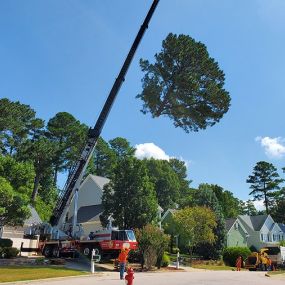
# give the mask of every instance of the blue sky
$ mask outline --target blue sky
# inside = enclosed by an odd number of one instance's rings
[[[265,160],[274,164],[281,174],[281,167],[285,167],[285,140],[283,114],[285,103],[284,91],[285,57],[284,53],[285,39],[285,1],[281,0],[177,0],[161,0],[148,29],[142,41],[102,133],[103,138],[107,140],[120,136],[129,140],[132,145],[140,145],[140,155],[148,155],[151,151],[156,155],[181,158],[187,162],[189,179],[193,180],[192,186],[196,187],[201,183],[212,183],[217,184],[232,192],[241,199],[248,199],[249,185],[245,182],[257,161]],[[0,79],[0,96],[28,104],[37,112],[37,116],[47,121],[58,112],[67,111],[89,126],[93,126],[136,34],[151,4],[152,0],[107,0],[103,1],[97,0],[53,0],[47,1],[16,0],[0,2]],[[187,34],[206,45],[211,56],[218,61],[226,76],[226,87],[232,98],[231,107],[220,123],[203,131],[187,134],[173,126],[168,118],[153,119],[148,115],[144,115],[139,111],[142,104],[135,96],[141,91],[141,79],[143,75],[139,67],[139,58],[152,60],[155,53],[160,51],[162,41],[169,32]]]

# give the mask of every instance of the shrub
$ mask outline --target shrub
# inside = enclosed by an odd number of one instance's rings
[[[170,263],[170,258],[168,254],[164,252],[163,257],[162,255],[162,259],[161,266],[163,267],[167,267]]]
[[[0,247],[12,247],[13,243],[14,242],[10,239],[0,239]]]
[[[178,247],[173,247],[172,249],[172,253],[174,254],[178,254],[176,253],[180,251]]]
[[[1,247],[0,250],[0,256],[3,258],[12,258],[16,257],[19,253],[19,250],[17,248],[9,247]]]
[[[240,254],[242,257],[244,261],[251,253],[250,249],[247,247],[227,247],[223,252],[223,259],[226,265],[233,266],[235,266],[236,262],[236,260]]]
[[[137,262],[141,262],[142,256],[141,252],[138,250],[131,250],[128,255],[128,258],[129,262],[135,263]]]
[[[143,270],[143,266],[145,265],[146,269],[149,270],[156,264],[160,266],[164,250],[168,247],[170,239],[169,235],[164,234],[159,228],[153,225],[149,224],[140,229],[136,229],[136,235],[139,246],[139,249],[142,255],[141,265]]]

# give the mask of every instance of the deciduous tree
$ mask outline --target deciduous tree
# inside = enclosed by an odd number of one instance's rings
[[[158,207],[157,200],[155,196],[154,186],[149,179],[146,167],[144,162],[132,157],[127,157],[127,158],[120,160],[115,169],[113,179],[104,188],[102,199],[102,203],[104,210],[100,218],[103,225],[107,225],[107,220],[110,215],[113,217],[115,225],[123,229],[136,228],[140,228],[156,219]]]

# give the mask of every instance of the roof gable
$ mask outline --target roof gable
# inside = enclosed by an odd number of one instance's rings
[[[255,231],[260,231],[265,222],[268,217],[268,215],[262,215],[252,216],[244,215],[240,215],[239,218],[246,223],[248,227]]]
[[[38,224],[42,223],[42,221],[34,207],[33,207],[30,205],[28,206],[31,212],[31,217],[26,220],[25,219],[24,225]]]
[[[226,219],[225,222],[226,231],[229,232],[229,231],[237,219],[233,218],[228,218],[230,219]]]
[[[98,186],[98,187],[102,189],[103,191],[104,186],[110,182],[110,179],[103,177],[90,174],[88,175]]]

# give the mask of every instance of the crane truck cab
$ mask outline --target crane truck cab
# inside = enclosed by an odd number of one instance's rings
[[[82,240],[78,243],[79,248],[80,252],[86,256],[90,256],[93,249],[95,250],[95,253],[101,257],[106,256],[113,258],[117,257],[121,249],[126,248],[133,250],[137,249],[138,245],[133,230],[104,229],[106,230],[100,230],[90,234],[88,239]]]

